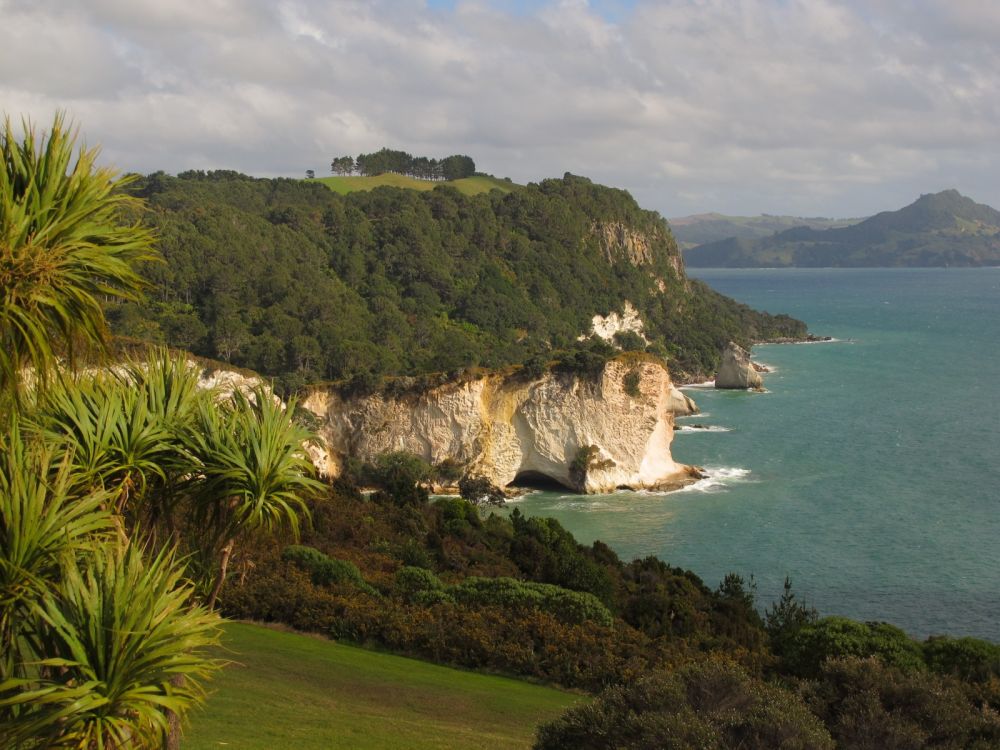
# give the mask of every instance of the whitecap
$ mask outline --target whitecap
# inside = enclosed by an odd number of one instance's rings
[[[675,427],[675,433],[719,433],[732,432],[731,428],[718,425],[705,425],[701,426],[682,425]]]
[[[730,485],[748,480],[752,470],[738,467],[703,467],[705,476],[693,483],[674,491],[678,493],[689,492],[716,493],[723,491]]]

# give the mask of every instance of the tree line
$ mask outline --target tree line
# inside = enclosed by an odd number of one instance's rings
[[[345,156],[335,157],[331,163],[331,172],[337,175],[350,175],[373,176],[389,172],[396,173],[424,180],[454,180],[472,176],[476,171],[475,161],[467,155],[452,155],[439,159],[422,156],[416,157],[404,151],[384,148],[369,154],[361,153],[357,157]]]

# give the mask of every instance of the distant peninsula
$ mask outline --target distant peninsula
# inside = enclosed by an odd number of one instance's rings
[[[987,266],[1000,264],[1000,212],[950,189],[937,193],[923,195],[913,203],[899,210],[883,212],[852,225],[822,229],[806,226],[798,226],[758,238],[732,237],[699,245],[683,251],[686,266],[698,268],[815,267],[906,267]]]

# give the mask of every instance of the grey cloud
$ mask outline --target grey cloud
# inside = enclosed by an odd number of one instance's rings
[[[1000,205],[1000,193],[991,178],[1000,164],[1000,25],[993,7],[972,0],[852,3],[814,0],[673,0],[641,2],[612,22],[580,0],[540,4],[536,13],[505,13],[501,4],[460,0],[453,11],[431,11],[419,0],[382,1],[266,0],[117,0],[0,2],[0,100],[9,113],[46,121],[57,107],[70,110],[92,142],[102,142],[107,159],[129,170],[229,167],[256,174],[301,174],[307,167],[322,172],[332,155],[391,146],[427,154],[470,153],[485,170],[526,182],[572,170],[633,191],[643,204],[669,215],[705,210],[859,214],[892,207],[927,191],[953,186]]]

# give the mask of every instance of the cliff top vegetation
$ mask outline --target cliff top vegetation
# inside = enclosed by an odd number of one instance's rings
[[[728,340],[742,342],[805,334],[805,325],[790,318],[759,313],[685,277],[678,249],[661,216],[641,209],[627,192],[597,185],[584,178],[568,175],[511,191],[465,195],[446,185],[422,192],[385,187],[340,196],[314,181],[257,179],[231,172],[188,172],[173,178],[160,172],[138,180],[133,192],[149,202],[147,218],[157,233],[165,263],[150,264],[142,270],[153,283],[146,301],[110,304],[107,312],[117,333],[178,348],[260,372],[288,390],[319,381],[354,381],[368,387],[386,377],[567,360],[601,348],[604,342],[585,339],[594,316],[622,310],[625,300],[633,304],[643,319],[649,350],[667,361],[675,377],[701,377],[714,371],[720,351]]]

